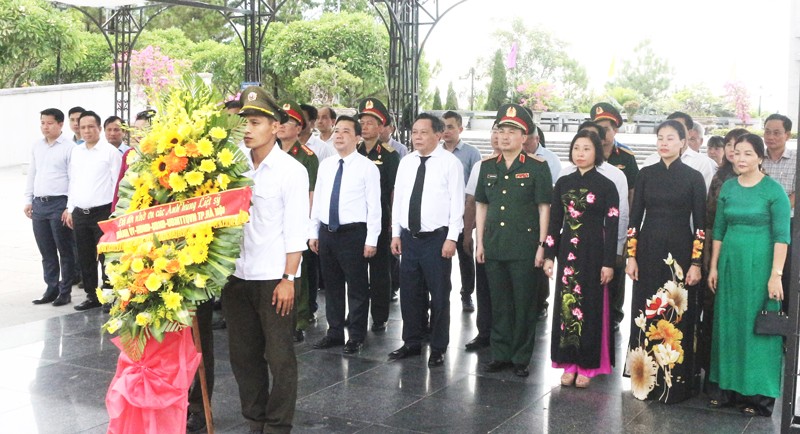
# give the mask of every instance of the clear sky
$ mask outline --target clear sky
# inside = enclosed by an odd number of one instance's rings
[[[650,38],[657,53],[668,60],[674,71],[673,87],[703,82],[715,93],[722,94],[725,81],[740,80],[746,84],[752,96],[752,107],[756,108],[760,94],[763,111],[787,112],[787,91],[789,63],[790,17],[790,0],[766,0],[760,1],[682,0],[658,1],[610,0],[605,2],[581,0],[541,1],[537,0],[467,0],[443,17],[431,34],[425,47],[425,56],[432,63],[439,59],[443,68],[431,84],[438,85],[444,96],[448,82],[452,80],[463,106],[467,104],[468,80],[462,79],[479,58],[491,56],[497,48],[507,53],[510,47],[498,47],[491,37],[494,30],[510,24],[512,18],[521,16],[528,25],[546,29],[569,44],[568,52],[587,69],[591,87],[599,91],[608,80],[611,61],[616,58],[616,71],[621,68],[623,59],[632,57],[632,50],[642,39]],[[441,11],[456,0],[439,0]]]

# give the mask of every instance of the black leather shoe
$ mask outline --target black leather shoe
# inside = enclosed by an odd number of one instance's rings
[[[302,330],[295,330],[294,334],[293,339],[295,343],[300,343],[304,341],[305,340],[304,331]]]
[[[325,336],[321,340],[314,344],[313,343],[313,348],[318,349],[325,349],[333,347],[338,346],[344,345],[344,339],[336,339]]]
[[[205,431],[206,426],[206,422],[205,415],[201,413],[190,412],[187,419],[186,430],[188,434],[200,433]]]
[[[107,303],[103,304],[103,312],[107,314],[109,314],[113,305],[111,304],[113,303]]]
[[[52,305],[57,307],[65,305],[71,303],[71,295],[69,294],[59,294],[56,299],[52,302]]]
[[[484,366],[484,371],[491,373],[495,372],[499,372],[514,365],[508,361],[501,361],[495,360],[485,365]]]
[[[32,303],[36,305],[46,304],[51,303],[56,300],[59,294],[58,293],[50,294],[45,293],[40,299],[33,300]]]
[[[83,311],[95,308],[101,307],[102,305],[99,301],[90,299],[88,299],[83,302],[73,307],[77,311]]]
[[[437,350],[432,350],[430,356],[429,355],[428,366],[431,367],[435,367],[442,366],[444,363],[444,357],[443,353]]]
[[[471,297],[466,299],[462,299],[462,311],[465,312],[470,313],[475,311],[475,307],[471,298]]]
[[[227,328],[227,326],[225,318],[221,318],[218,320],[213,322],[211,328],[212,326],[212,330],[222,330]]]
[[[527,365],[515,364],[514,367],[514,375],[518,376],[519,377],[528,377],[529,375],[529,371]]]
[[[345,354],[352,354],[356,353],[360,351],[363,345],[363,343],[358,341],[348,340],[346,344],[345,344],[342,352]]]
[[[382,322],[374,322],[371,328],[372,332],[385,331],[386,329],[387,323],[384,321]]]
[[[489,346],[490,342],[488,338],[483,337],[479,336],[469,342],[465,345],[465,349],[469,351],[473,351],[481,349]]]
[[[549,308],[545,307],[539,312],[537,319],[539,321],[541,321],[547,318],[548,316],[548,309]]]
[[[79,281],[78,281],[77,285],[79,289],[84,289],[84,285],[85,286],[83,281],[81,280]]]
[[[390,300],[393,302],[395,302],[399,300],[399,291],[392,291]]]
[[[613,327],[613,331],[618,332],[620,328],[620,324],[618,323],[614,323]]]
[[[409,347],[404,345],[400,348],[388,354],[389,360],[394,360],[403,359],[412,356],[419,356],[421,353],[421,347]]]

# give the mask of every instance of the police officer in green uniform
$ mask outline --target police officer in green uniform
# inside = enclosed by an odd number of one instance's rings
[[[380,140],[379,135],[390,119],[387,108],[380,100],[373,98],[366,98],[360,102],[357,117],[362,128],[362,142],[358,144],[357,151],[374,162],[379,170],[381,187],[382,227],[377,246],[377,252],[369,261],[370,295],[370,309],[373,321],[372,331],[384,331],[388,320],[391,289],[390,271],[391,267],[390,259],[391,225],[391,208],[392,194],[400,158],[398,153],[391,145]]]
[[[278,130],[277,135],[283,150],[292,156],[306,168],[309,179],[309,202],[312,203],[319,163],[318,158],[311,149],[299,142],[299,134],[305,128],[306,122],[300,105],[293,101],[286,100],[279,103],[288,116],[287,121],[281,124]],[[306,249],[303,253],[299,278],[295,280],[296,309],[296,327],[294,339],[296,343],[304,341],[304,330],[308,327],[311,311],[309,306],[308,275],[307,265],[310,261],[306,258],[313,253]]]
[[[513,367],[514,374],[521,377],[529,376],[528,367],[533,350],[542,279],[537,278],[544,260],[544,242],[547,230],[552,189],[552,181],[548,164],[541,157],[526,154],[521,146],[536,127],[527,111],[516,103],[500,106],[495,124],[499,127],[499,156],[481,164],[475,195],[477,206],[476,218],[477,240],[476,260],[485,264],[492,304],[492,326],[490,342],[493,360],[484,367],[487,372],[494,372]]]
[[[629,193],[628,197],[629,205],[632,203],[635,183],[639,170],[633,151],[628,147],[616,141],[615,137],[623,121],[619,111],[609,103],[600,102],[593,106],[590,113],[592,121],[605,128],[606,132],[603,142],[604,155],[606,162],[620,169],[624,174],[628,183]],[[623,307],[625,294],[625,258],[618,254],[614,269],[614,277],[608,284],[611,294],[610,304],[613,327],[615,331],[619,329],[619,325],[625,316]]]

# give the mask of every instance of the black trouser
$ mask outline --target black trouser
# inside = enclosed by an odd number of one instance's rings
[[[535,278],[537,281],[537,288],[539,288],[538,297],[538,309],[536,312],[538,318],[539,310],[546,309],[549,305],[548,301],[550,294],[550,279],[543,273],[536,273]]]
[[[458,257],[461,281],[461,287],[460,292],[462,299],[469,299],[474,291],[475,289],[475,277],[476,273],[475,268],[475,264],[472,252],[468,252],[464,250],[464,236],[463,232],[459,236],[456,245],[456,249]]]
[[[267,432],[291,432],[297,395],[297,366],[293,339],[295,310],[291,311],[289,315],[281,316],[272,304],[273,293],[280,280],[247,281],[231,276],[222,293],[223,308],[226,317],[229,340],[231,367],[238,385],[243,417],[248,421],[251,430],[263,430]],[[270,373],[274,383],[270,389]]]
[[[485,264],[477,263],[475,268],[476,282],[476,291],[477,313],[476,324],[478,331],[478,337],[489,339],[491,335],[492,319],[492,306],[488,280],[486,273]]]
[[[390,276],[390,283],[391,289],[393,293],[398,293],[400,286],[400,279],[399,275],[400,271],[400,260],[399,256],[396,256],[390,253],[390,269],[391,267]]]
[[[390,258],[392,255],[390,250],[391,234],[390,226],[387,222],[382,225],[382,231],[378,238],[376,253],[373,257],[368,260],[369,268],[369,287],[370,309],[373,322],[384,322],[388,320],[389,312],[389,306],[391,294],[391,270]],[[326,279],[326,292],[329,284]]]
[[[213,306],[212,299],[202,303],[197,306],[196,314],[198,325],[201,349],[203,360],[206,381],[208,389],[208,398],[210,403],[212,397],[214,385],[214,366],[215,366],[213,333],[212,328]],[[204,411],[204,406],[202,396],[202,389],[199,376],[200,372],[198,368],[192,387],[191,387],[188,398],[189,404],[189,412],[202,414]]]
[[[102,231],[98,225],[100,221],[107,220],[111,211],[111,205],[107,204],[89,209],[75,208],[72,213],[73,224],[84,288],[89,300],[97,301],[96,289],[100,286],[98,282],[98,262],[103,263],[103,254],[98,257],[97,248],[98,242],[102,235]],[[102,284],[104,285],[107,280],[103,266],[102,269]]]
[[[35,239],[42,258],[43,277],[47,287],[45,293],[46,297],[58,294],[70,294],[75,274],[74,237],[73,233],[61,220],[63,212],[66,208],[67,196],[34,198],[32,204],[32,226]]]
[[[401,310],[403,321],[403,340],[408,347],[421,347],[423,333],[422,326],[427,310],[427,301],[430,294],[431,320],[431,348],[442,352],[446,351],[449,341],[450,310],[449,303],[450,280],[452,265],[451,258],[442,258],[442,247],[446,239],[447,231],[441,230],[423,238],[414,238],[408,230],[403,230],[401,234],[402,253],[401,264]]]
[[[607,284],[610,292],[610,309],[612,325],[617,325],[621,323],[624,317],[624,311],[623,307],[625,295],[625,285],[626,281],[625,266],[625,257],[617,255],[614,271],[613,279]]]
[[[309,320],[318,309],[317,296],[318,288],[320,288],[322,282],[320,261],[318,255],[309,249],[303,254],[304,262],[307,262],[308,290],[308,305],[310,314]]]
[[[344,339],[345,299],[349,305],[349,339],[356,342],[363,342],[366,336],[369,308],[369,279],[367,269],[367,260],[363,255],[367,231],[365,223],[346,230],[332,233],[323,225],[319,232],[319,255],[326,286],[326,316],[328,323],[327,337],[334,339]]]

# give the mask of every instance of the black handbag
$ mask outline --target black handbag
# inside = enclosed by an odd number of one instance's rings
[[[758,335],[767,335],[788,337],[794,334],[790,322],[788,315],[783,311],[778,300],[779,309],[774,311],[768,310],[770,299],[764,302],[762,309],[758,314],[755,321],[754,333]]]

